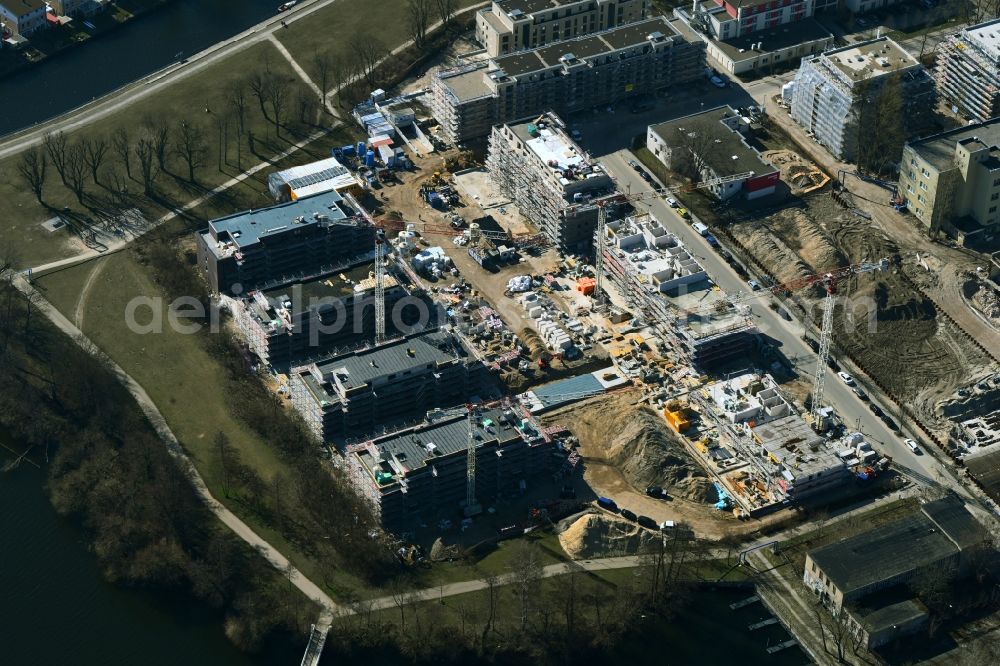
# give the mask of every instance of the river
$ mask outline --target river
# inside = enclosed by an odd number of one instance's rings
[[[56,514],[44,491],[44,471],[23,463],[15,472],[0,472],[0,619],[0,663],[16,666],[31,664],[73,664],[79,666],[174,666],[178,664],[244,666],[298,663],[301,653],[284,641],[275,641],[257,655],[249,656],[237,650],[224,635],[221,618],[195,603],[166,599],[161,595],[117,587],[103,581],[93,555],[86,548],[81,530]],[[0,450],[0,467],[10,459],[6,451]]]
[[[98,37],[0,81],[3,97],[0,107],[0,136],[10,133],[61,114],[175,62],[178,52],[187,56],[233,36],[275,14],[279,0],[175,0],[168,4],[134,20],[129,24]]]

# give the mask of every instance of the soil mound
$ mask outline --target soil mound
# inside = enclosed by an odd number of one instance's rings
[[[560,544],[565,552],[573,559],[587,559],[595,557],[629,555],[639,552],[640,548],[652,542],[655,538],[654,534],[629,521],[608,515],[591,513],[580,517],[570,524],[559,536]]]

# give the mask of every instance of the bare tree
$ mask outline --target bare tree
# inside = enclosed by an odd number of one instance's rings
[[[17,165],[18,172],[31,190],[40,204],[44,204],[42,194],[47,172],[47,160],[45,152],[37,147],[33,147],[24,151],[21,155]]]
[[[84,160],[91,173],[92,179],[95,185],[100,185],[98,173],[106,157],[109,147],[107,139],[103,136],[85,137],[81,140],[82,151]]]
[[[357,33],[351,42],[350,49],[355,55],[361,74],[365,79],[366,83],[372,88],[375,84],[374,74],[381,59],[387,55],[388,51],[384,44],[375,36],[367,33]]]
[[[156,175],[156,155],[153,141],[151,137],[143,135],[137,141],[135,147],[135,154],[137,161],[145,194],[149,196],[153,194]]]
[[[410,35],[418,48],[423,49],[426,43],[426,37],[431,15],[433,8],[433,0],[407,0],[407,16]]]
[[[165,118],[161,116],[147,116],[144,120],[144,125],[147,130],[149,139],[159,170],[167,172],[166,160],[170,144],[169,127]]]
[[[222,474],[222,484],[224,496],[229,499],[234,471],[240,463],[239,451],[230,444],[228,436],[224,433],[220,431],[216,435],[214,439],[219,458]]]
[[[231,82],[226,89],[226,100],[237,122],[238,135],[242,135],[245,131],[247,103],[247,82],[243,80]]]
[[[532,603],[537,592],[543,572],[540,548],[535,544],[522,540],[518,540],[512,544],[512,553],[509,566],[511,573],[511,583],[520,603],[521,619],[521,630],[526,631],[528,624]]]
[[[113,133],[111,139],[112,147],[123,167],[127,178],[132,178],[131,165],[132,148],[128,131],[125,127],[119,126]]]
[[[326,104],[326,96],[329,91],[332,78],[333,62],[334,58],[330,54],[326,53],[321,54],[317,53],[312,60],[312,67],[314,76],[318,87],[320,91],[320,103],[324,108]]]
[[[333,56],[330,62],[330,78],[331,92],[337,93],[338,105],[340,101],[340,94],[347,85],[352,81],[356,74],[356,62],[352,59],[343,57]]]
[[[204,165],[208,154],[204,131],[196,124],[183,119],[178,126],[174,143],[174,153],[187,165],[189,182],[196,183],[196,170]]]
[[[269,88],[268,93],[268,99],[271,105],[276,137],[280,135],[280,122],[289,101],[289,87],[283,82],[275,80]]]
[[[266,105],[271,96],[270,89],[274,83],[273,76],[268,72],[259,70],[255,70],[250,76],[247,83],[252,95],[257,101],[262,117],[266,120],[270,120],[267,112]]]
[[[46,134],[43,139],[43,145],[47,155],[60,177],[64,185],[67,185],[66,177],[67,143],[67,139],[64,133],[60,132]]]
[[[315,121],[315,114],[317,101],[315,97],[311,92],[309,88],[303,84],[298,87],[298,91],[296,97],[296,102],[299,114],[299,121],[304,124],[310,123]]]
[[[457,0],[435,0],[437,15],[442,24],[445,28],[450,27],[453,18],[456,12],[457,6]]]
[[[83,204],[83,196],[85,192],[85,182],[87,171],[87,165],[82,145],[78,143],[74,143],[67,149],[64,168],[68,187],[75,195],[79,203]]]

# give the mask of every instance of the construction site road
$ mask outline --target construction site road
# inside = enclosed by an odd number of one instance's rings
[[[45,135],[52,132],[71,132],[109,116],[145,97],[202,71],[216,63],[263,40],[267,40],[276,29],[280,29],[283,23],[290,24],[300,20],[337,0],[308,0],[299,3],[294,12],[284,13],[264,21],[227,40],[219,42],[188,58],[135,81],[93,101],[41,124],[8,135],[0,139],[0,159],[4,159],[39,144]]]
[[[890,430],[832,371],[828,371],[825,383],[825,402],[833,407],[846,426],[860,431],[895,461],[918,474],[917,481],[958,489],[967,496],[972,496],[941,462],[925,448],[922,455],[915,455],[895,433]],[[637,208],[650,212],[668,230],[677,235],[696,257],[716,284],[730,295],[749,291],[748,286],[740,277],[689,224],[699,220],[684,221],[662,198],[636,203]],[[797,320],[787,321],[768,307],[767,299],[762,298],[750,305],[754,320],[762,335],[771,338],[798,373],[812,380],[815,376],[817,356],[801,338],[806,328]],[[619,189],[634,194],[653,191],[653,187],[645,182],[627,163],[633,156],[628,151],[621,151],[598,158],[617,182]]]

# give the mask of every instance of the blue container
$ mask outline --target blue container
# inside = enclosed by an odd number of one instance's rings
[[[373,150],[368,150],[365,154],[364,162],[367,167],[373,167],[375,163],[375,154]]]
[[[340,149],[344,157],[353,157],[356,153],[354,144],[344,146]]]
[[[357,152],[358,156],[360,156],[364,154],[365,150],[365,142],[361,141],[360,140],[357,144]]]

